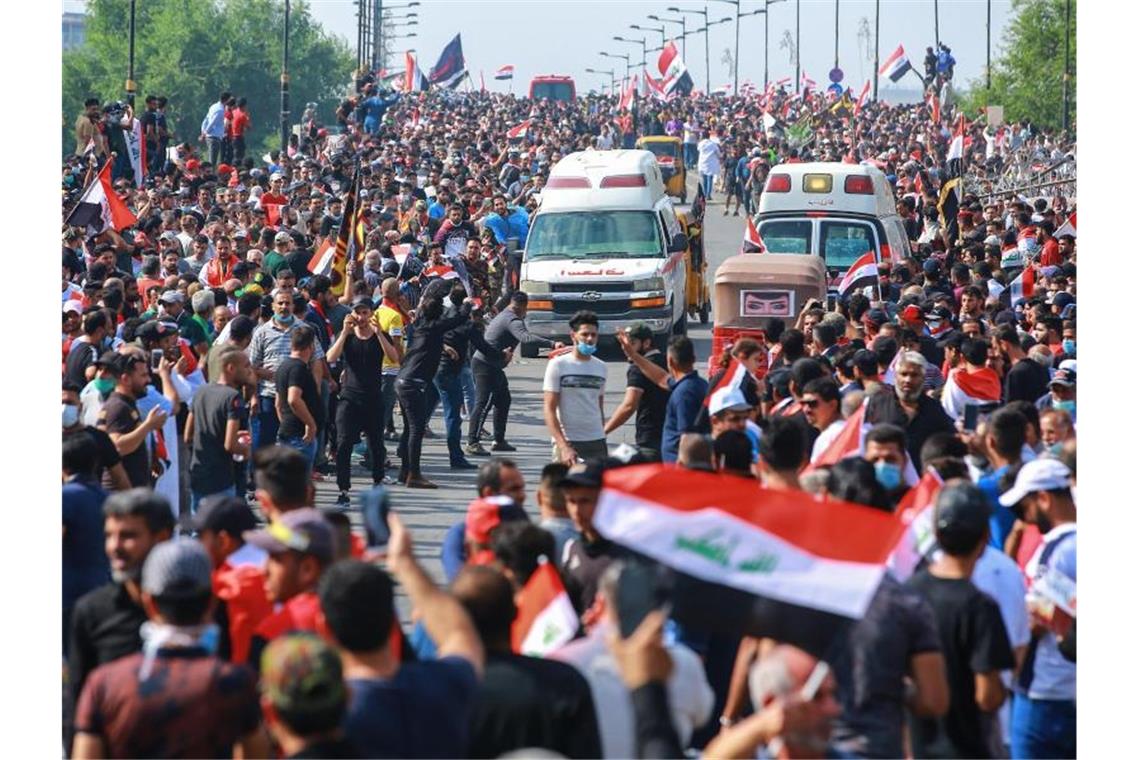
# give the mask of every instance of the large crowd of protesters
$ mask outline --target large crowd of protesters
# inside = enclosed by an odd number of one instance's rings
[[[964,182],[956,220],[939,215],[939,190],[958,113],[946,102],[936,123],[927,104],[893,105],[772,89],[733,97],[701,94],[619,110],[616,98],[590,94],[567,104],[479,92],[392,93],[367,77],[324,124],[312,103],[286,151],[247,150],[245,101],[225,91],[189,129],[167,124],[165,98],[148,98],[140,120],[148,158],[143,184],[125,154],[132,110],[91,99],[76,122],[75,151],[63,161],[65,218],[107,161],[113,188],[137,220],[123,229],[64,226],[62,269],[64,747],[72,757],[492,757],[538,750],[564,757],[1074,757],[1076,750],[1076,625],[1041,588],[1076,587],[1076,247],[1072,188],[993,194],[994,179],[1012,164],[1049,166],[1075,152],[1073,137],[1022,124],[995,127],[967,113]],[[629,366],[625,398],[595,425],[572,415],[604,400],[604,384],[559,385],[560,372],[597,372],[598,316],[580,311],[552,347],[544,385],[554,462],[527,473],[509,456],[510,369],[520,341],[544,342],[526,331],[527,296],[517,290],[519,257],[551,167],[573,151],[631,148],[640,135],[676,135],[704,187],[707,214],[753,213],[771,167],[791,161],[871,162],[889,177],[911,242],[905,255],[879,265],[879,284],[827,308],[811,301],[794,321],[771,320],[760,339],[738,340],[703,378],[692,340],[677,336],[662,353],[643,324],[618,335]],[[867,610],[821,660],[790,642],[692,628],[655,609],[626,631],[620,589],[642,558],[603,537],[592,521],[607,472],[644,462],[756,481],[758,510],[772,491],[799,491],[895,514],[930,473],[940,485],[918,566],[904,577],[887,571]],[[452,470],[477,470],[474,498],[443,542],[444,587],[427,574],[399,512],[402,488],[436,488],[420,469],[422,449],[445,441]],[[549,564],[566,590],[579,627],[572,640],[539,656],[522,653],[514,628],[528,583]],[[360,208],[361,233],[342,276],[316,263],[340,236],[348,204]],[[865,421],[858,448],[842,459],[828,456],[856,413]],[[627,423],[636,426],[636,447],[615,458],[604,439]],[[712,393],[734,360],[751,371],[733,393]],[[336,479],[336,508],[315,509],[316,484]],[[411,621],[397,614],[397,587],[412,604]],[[529,119],[524,137],[506,133]]]

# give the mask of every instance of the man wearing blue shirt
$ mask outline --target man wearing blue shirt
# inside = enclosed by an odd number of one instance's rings
[[[222,92],[216,102],[211,105],[201,124],[201,138],[207,142],[208,148],[209,161],[212,166],[217,166],[225,133],[224,124],[224,117],[225,103],[232,97],[230,92]]]
[[[1015,758],[1076,757],[1076,674],[1075,651],[1076,563],[1076,510],[1071,488],[1071,471],[1059,460],[1044,457],[1025,464],[1018,472],[1014,485],[1000,497],[1001,504],[1036,524],[1043,536],[1042,543],[1024,569],[1031,581],[1027,599],[1033,634],[1017,678],[1010,727],[1011,756]]]
[[[373,93],[372,85],[368,85],[364,92],[369,96],[359,105],[359,113],[363,113],[363,127],[368,134],[375,135],[379,130],[380,124],[387,109],[399,100],[399,94],[395,93],[385,99]]]
[[[688,432],[708,432],[706,422],[705,429],[698,429],[698,421],[708,390],[708,383],[695,370],[695,352],[692,342],[686,337],[681,336],[671,339],[667,354],[667,372],[639,353],[626,333],[618,332],[617,338],[628,359],[637,366],[649,380],[670,391],[662,435],[662,462],[675,463],[678,457],[679,442],[682,434]]]
[[[509,208],[505,196],[495,194],[492,203],[493,213],[487,215],[483,221],[483,225],[492,230],[498,244],[503,245],[511,238],[518,240],[518,250],[524,249],[529,227],[529,218],[525,211],[517,206]]]

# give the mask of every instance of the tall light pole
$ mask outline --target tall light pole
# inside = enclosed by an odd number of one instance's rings
[[[991,88],[991,0],[987,0],[986,7],[986,86],[987,93]]]
[[[939,24],[939,7],[938,0],[934,0],[934,25],[935,29],[936,51],[940,45]]]
[[[283,156],[288,155],[288,148],[290,127],[289,123],[290,117],[288,60],[289,56],[289,34],[290,0],[285,0],[284,11],[283,46],[282,68],[280,78],[280,97],[281,101],[280,114],[280,120],[281,151]]]
[[[769,82],[769,17],[768,8],[772,5],[781,2],[785,0],[765,0],[764,27],[764,85],[766,90]]]
[[[640,39],[630,38],[626,38],[619,36],[614,36],[612,40],[641,45],[643,55],[641,64],[644,68],[647,64],[647,47],[645,38]]]
[[[874,68],[872,73],[873,85],[873,100],[878,101],[879,57],[880,0],[876,0],[875,5],[875,49]],[[987,43],[987,51],[988,49],[988,41]]]
[[[663,49],[666,42],[666,31],[664,26],[659,27],[643,26],[635,24],[631,24],[629,28],[644,31],[650,31],[660,33],[662,40],[661,45]]]
[[[796,63],[795,86],[799,89],[801,78],[801,63],[800,40],[800,0],[796,0],[796,24],[795,43]]]
[[[698,14],[702,16],[704,20],[705,48],[706,77],[706,94],[711,91],[711,82],[709,62],[709,29],[711,25],[709,22],[707,6],[703,10],[687,9],[683,9],[673,6],[667,7],[667,11],[683,14],[687,13],[692,14]],[[695,30],[698,32],[702,30]]]
[[[409,12],[405,14],[383,16],[384,7],[382,0],[374,0],[375,7],[373,25],[374,29],[372,63],[372,69],[382,68],[386,63],[384,51],[384,26],[397,27],[401,25],[399,22],[417,17],[419,13]],[[405,11],[420,5],[419,0],[415,0],[411,2],[400,4],[390,4],[386,6],[388,11]],[[388,39],[396,39],[396,36],[389,35]],[[403,26],[412,25],[408,23]]]
[[[603,51],[598,54],[605,57],[625,60],[626,70],[625,80],[623,80],[623,89],[630,76],[631,68],[630,56],[627,54],[614,54]]]
[[[767,19],[767,11],[765,7],[764,9],[759,9],[745,13],[737,13],[737,24],[739,27],[739,18],[744,17],[758,15],[764,15]],[[767,50],[765,45],[765,61],[767,57]],[[765,69],[767,69],[767,66],[765,62]],[[767,21],[765,25],[767,29]]]
[[[603,70],[591,68],[587,68],[584,70],[588,73],[600,74],[605,75],[609,75],[611,80],[611,95],[615,90],[615,72],[613,69],[607,70]]]
[[[137,86],[134,80],[135,38],[136,4],[135,0],[131,0],[129,10],[129,34],[128,57],[128,71],[125,86],[127,100],[133,111]]]
[[[682,57],[687,59],[687,37],[688,33],[686,29],[686,21],[684,17],[676,19],[661,17],[654,15],[648,15],[649,19],[665,23],[671,23],[680,24],[682,29],[681,35],[682,43]]]
[[[1063,78],[1063,101],[1062,130],[1068,130],[1070,123],[1070,64],[1071,12],[1071,0],[1066,0],[1065,7],[1065,26],[1064,49]]]
[[[839,70],[839,0],[835,0],[835,34],[834,47],[835,51],[834,56],[834,68]]]

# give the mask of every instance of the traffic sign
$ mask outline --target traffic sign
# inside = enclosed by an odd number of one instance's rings
[[[844,74],[841,68],[836,67],[829,72],[829,80],[833,83],[838,83],[842,81],[844,77]]]

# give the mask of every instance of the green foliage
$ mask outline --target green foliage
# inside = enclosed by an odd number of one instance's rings
[[[136,39],[135,52],[136,112],[142,112],[146,95],[166,96],[168,120],[176,140],[197,142],[204,113],[224,89],[247,99],[252,124],[246,140],[251,150],[279,145],[280,121],[280,81],[284,20],[284,0],[148,0],[136,3]],[[89,0],[85,45],[63,54],[63,153],[70,153],[75,147],[72,128],[86,98],[99,97],[104,101],[124,99],[128,57],[129,0]],[[356,55],[343,39],[328,34],[311,18],[307,2],[295,0],[291,3],[289,57],[291,122],[297,123],[307,101],[318,102],[322,120],[331,122],[337,98],[348,88]]]
[[[991,92],[986,92],[984,75],[974,82],[959,100],[967,113],[975,113],[985,105],[1003,105],[1006,122],[1026,120],[1045,128],[1060,128],[1062,121],[1066,0],[1013,0],[1013,18],[1005,33],[1000,52],[993,60]],[[1076,1],[1072,0],[1070,21],[1070,127],[1075,128],[1076,110]]]

